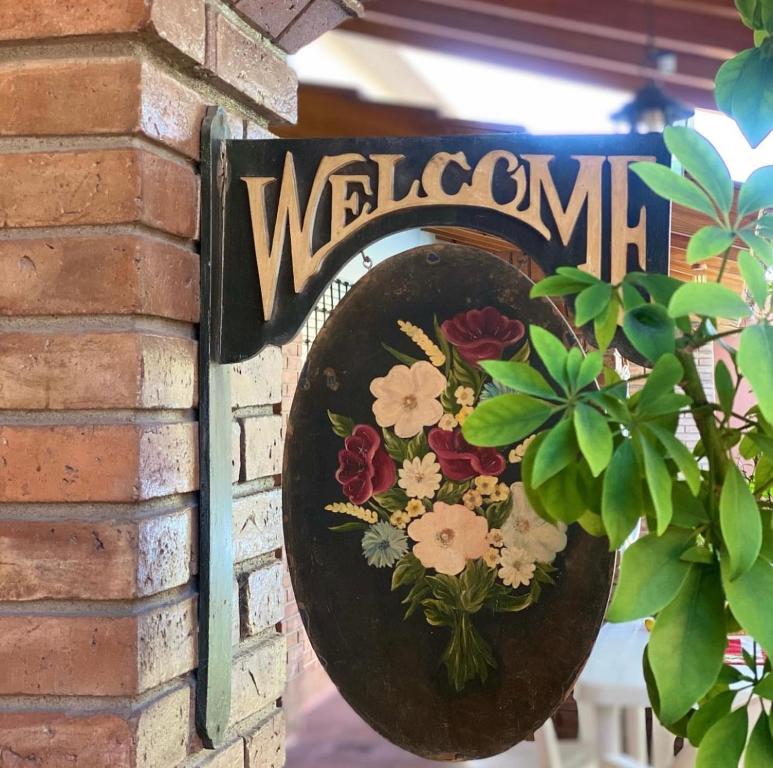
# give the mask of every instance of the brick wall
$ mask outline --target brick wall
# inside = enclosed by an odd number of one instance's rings
[[[283,763],[283,721],[279,703],[285,679],[285,639],[278,630],[283,610],[280,503],[282,359],[279,349],[267,349],[257,359],[235,367],[233,376],[234,530],[236,559],[232,720],[227,745],[217,752],[203,750],[193,725],[197,622],[197,384],[199,131],[206,104],[225,105],[235,137],[264,137],[266,119],[294,119],[296,82],[281,49],[257,31],[264,5],[268,19],[284,4],[238,3],[237,12],[219,0],[29,0],[0,3],[0,380],[0,767],[157,768],[204,765],[221,768],[275,768]],[[296,37],[310,39],[335,20],[321,0],[304,3],[304,22]],[[353,11],[357,3],[326,3]],[[291,11],[285,31],[296,21]]]

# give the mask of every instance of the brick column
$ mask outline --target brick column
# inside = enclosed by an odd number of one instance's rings
[[[286,665],[283,635],[280,495],[282,362],[277,348],[233,369],[234,531],[236,562],[232,720],[228,744],[217,752],[203,750],[193,725],[196,662],[197,388],[199,129],[207,103],[228,108],[233,136],[266,137],[266,119],[294,119],[296,80],[274,38],[297,46],[358,9],[358,2],[238,3],[235,10],[219,0],[0,0],[0,351],[0,768],[33,765],[45,768],[166,768],[207,765],[220,768],[278,768],[283,762],[282,692]],[[268,28],[280,5],[286,17],[279,33]]]

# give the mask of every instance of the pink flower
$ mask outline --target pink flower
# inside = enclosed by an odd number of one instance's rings
[[[439,574],[456,575],[464,569],[467,560],[481,557],[490,549],[487,540],[488,525],[486,519],[461,505],[451,505],[437,501],[433,506],[433,511],[427,513],[410,523],[407,531],[410,538],[417,542],[413,548],[413,553],[426,568],[434,568]]]
[[[482,309],[474,309],[459,313],[451,319],[443,322],[441,328],[446,339],[457,347],[463,359],[471,365],[476,365],[481,360],[500,358],[505,348],[513,345],[523,338],[525,331],[524,325],[521,321],[508,318],[493,307],[489,306]]]
[[[396,469],[394,463],[382,446],[379,434],[372,426],[362,424],[354,427],[353,431],[344,441],[344,447],[338,454],[339,466],[335,476],[343,488],[343,491],[351,503],[359,505],[365,503],[372,495],[380,493],[391,487],[396,480]]]
[[[499,476],[504,472],[506,465],[504,457],[494,448],[483,448],[470,445],[463,437],[460,429],[450,431],[434,428],[429,432],[428,439],[429,445],[435,453],[443,474],[449,479],[457,481],[467,480],[478,475]]]

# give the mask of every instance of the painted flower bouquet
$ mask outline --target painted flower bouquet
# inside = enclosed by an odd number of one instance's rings
[[[483,610],[498,613],[521,611],[538,601],[542,585],[554,583],[554,556],[566,547],[565,525],[543,521],[530,506],[521,482],[505,483],[500,480],[509,465],[520,462],[528,441],[502,449],[473,447],[462,436],[461,425],[479,402],[502,392],[481,367],[481,361],[509,359],[527,362],[530,351],[523,324],[490,306],[464,312],[433,326],[434,341],[426,331],[409,322],[398,320],[398,327],[423,355],[421,359],[384,345],[398,363],[370,383],[374,424],[358,423],[344,415],[328,412],[334,433],[344,439],[335,476],[346,500],[327,504],[325,510],[355,519],[330,528],[336,532],[360,532],[363,556],[370,567],[392,569],[392,591],[405,590],[406,620],[420,610],[429,625],[449,628],[451,635],[442,658],[451,685],[459,692],[474,678],[484,682],[496,663],[491,647],[474,625],[474,616]]]

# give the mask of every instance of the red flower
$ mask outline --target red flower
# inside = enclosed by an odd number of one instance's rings
[[[505,348],[516,343],[524,336],[525,330],[524,325],[521,321],[508,318],[493,307],[489,306],[482,309],[474,309],[458,314],[451,319],[443,322],[441,328],[447,340],[458,348],[463,360],[472,365],[476,365],[480,360],[500,358]]]
[[[383,492],[394,484],[396,477],[396,471],[394,463],[382,446],[379,434],[372,426],[360,424],[354,427],[353,431],[344,441],[344,448],[338,454],[339,467],[335,476],[342,486],[344,493],[351,503],[359,505],[365,503],[373,495]]]
[[[466,480],[478,475],[498,476],[504,472],[506,464],[502,455],[493,448],[482,448],[470,445],[463,437],[460,430],[447,431],[437,428],[429,431],[428,440],[429,444],[436,455],[442,471],[445,476],[451,480],[460,481]]]

